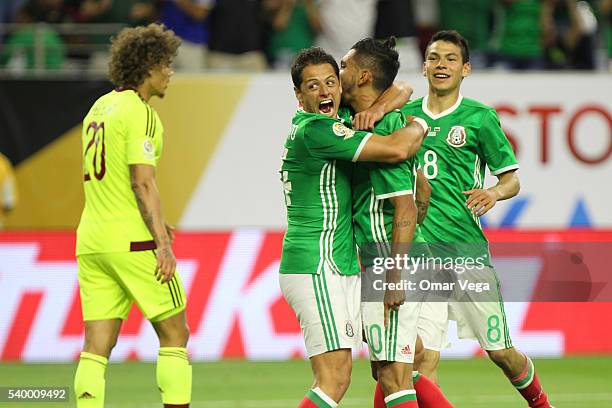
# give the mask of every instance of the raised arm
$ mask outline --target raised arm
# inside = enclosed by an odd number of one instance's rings
[[[412,88],[407,82],[397,80],[390,87],[385,90],[371,107],[363,111],[356,114],[353,121],[353,128],[357,130],[372,129],[376,123],[387,113],[404,106],[409,100],[413,92]]]
[[[163,217],[161,207],[161,203],[155,179],[155,166],[144,164],[134,164],[129,166],[130,172],[131,183],[141,215],[145,224],[153,237],[157,247],[156,255],[157,259],[157,279],[164,283],[168,282],[172,277],[175,271],[176,265],[176,260],[171,247],[172,241],[172,232],[170,228],[166,226]]]
[[[466,202],[466,206],[471,209],[472,213],[482,216],[492,208],[493,208],[497,201],[505,200],[516,196],[520,190],[520,182],[515,170],[513,170],[497,175],[498,183],[494,186],[487,189],[473,189],[465,191],[462,193],[469,196]]]
[[[407,126],[394,132],[387,136],[373,135],[366,142],[356,161],[370,161],[390,163],[395,163],[403,161],[415,155],[418,151],[420,147],[427,129],[427,124],[421,118],[411,118]]]

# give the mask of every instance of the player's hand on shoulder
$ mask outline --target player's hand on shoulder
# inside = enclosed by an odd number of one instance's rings
[[[487,213],[490,209],[494,207],[498,199],[498,194],[494,190],[488,189],[470,189],[461,193],[468,196],[466,203],[466,205],[471,212],[472,213],[481,216]]]
[[[358,130],[372,130],[376,122],[380,121],[383,117],[385,113],[382,109],[377,107],[374,105],[367,109],[363,111],[356,114],[353,120],[353,129]]]

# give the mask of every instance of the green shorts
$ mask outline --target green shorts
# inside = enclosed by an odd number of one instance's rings
[[[153,250],[132,252],[86,254],[77,256],[78,266],[78,277],[83,315],[83,321],[95,320],[118,319],[126,320],[133,300],[145,317],[151,321],[161,321],[178,313],[185,309],[186,299],[184,288],[177,271],[169,282],[165,283],[158,282],[155,275],[157,263],[156,256]]]

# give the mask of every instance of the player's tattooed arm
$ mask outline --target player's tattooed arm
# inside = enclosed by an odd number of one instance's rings
[[[165,283],[171,279],[174,273],[176,265],[176,261],[171,247],[172,239],[168,225],[164,221],[161,209],[161,203],[155,179],[155,167],[150,165],[142,164],[129,165],[130,170],[131,186],[134,192],[138,207],[144,222],[153,237],[157,247],[156,255],[157,259],[157,268],[156,275],[157,279]]]
[[[415,202],[417,209],[417,223],[421,225],[426,217],[429,206],[432,189],[430,184],[421,170],[417,170],[416,185],[416,191]]]
[[[391,256],[395,257],[398,255],[402,257],[409,252],[410,246],[412,242],[416,221],[416,209],[412,194],[406,194],[404,195],[388,198],[394,207],[394,214],[392,222],[392,247]],[[384,298],[384,316],[385,326],[387,326],[389,321],[389,314],[391,310],[397,310],[405,302],[406,296],[404,290],[395,290],[387,289]],[[398,283],[401,279],[401,271],[394,268],[386,271],[386,279],[387,283]]]
[[[388,198],[394,208],[394,213],[392,223],[392,249],[393,253],[402,255],[407,252],[412,241],[416,223],[417,211],[412,194],[406,194]]]
[[[399,230],[400,229],[409,228],[412,224],[412,222],[407,220],[399,220],[393,222],[393,227]]]
[[[413,90],[409,83],[404,81],[396,80],[390,87],[385,90],[371,107],[363,111],[356,114],[353,120],[353,128],[357,130],[372,129],[377,121],[378,122],[385,114],[402,107],[410,100]]]
[[[498,183],[494,186],[487,189],[473,189],[462,192],[468,196],[466,206],[470,209],[472,213],[482,216],[492,208],[493,208],[497,201],[505,200],[516,196],[520,190],[520,182],[515,170],[498,175]]]

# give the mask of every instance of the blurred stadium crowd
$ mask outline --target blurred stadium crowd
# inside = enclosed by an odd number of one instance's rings
[[[425,45],[434,31],[441,29],[457,29],[468,39],[473,50],[472,63],[476,68],[610,70],[612,58],[612,0],[252,0],[1,0],[0,5],[0,71],[12,73],[52,72],[105,72],[109,38],[122,27],[161,21],[174,30],[184,41],[174,65],[177,71],[194,72],[212,70],[257,72],[272,69],[286,69],[299,49],[319,44],[339,59],[357,39],[369,36],[384,38],[393,35],[397,37],[404,71],[419,70]]]

